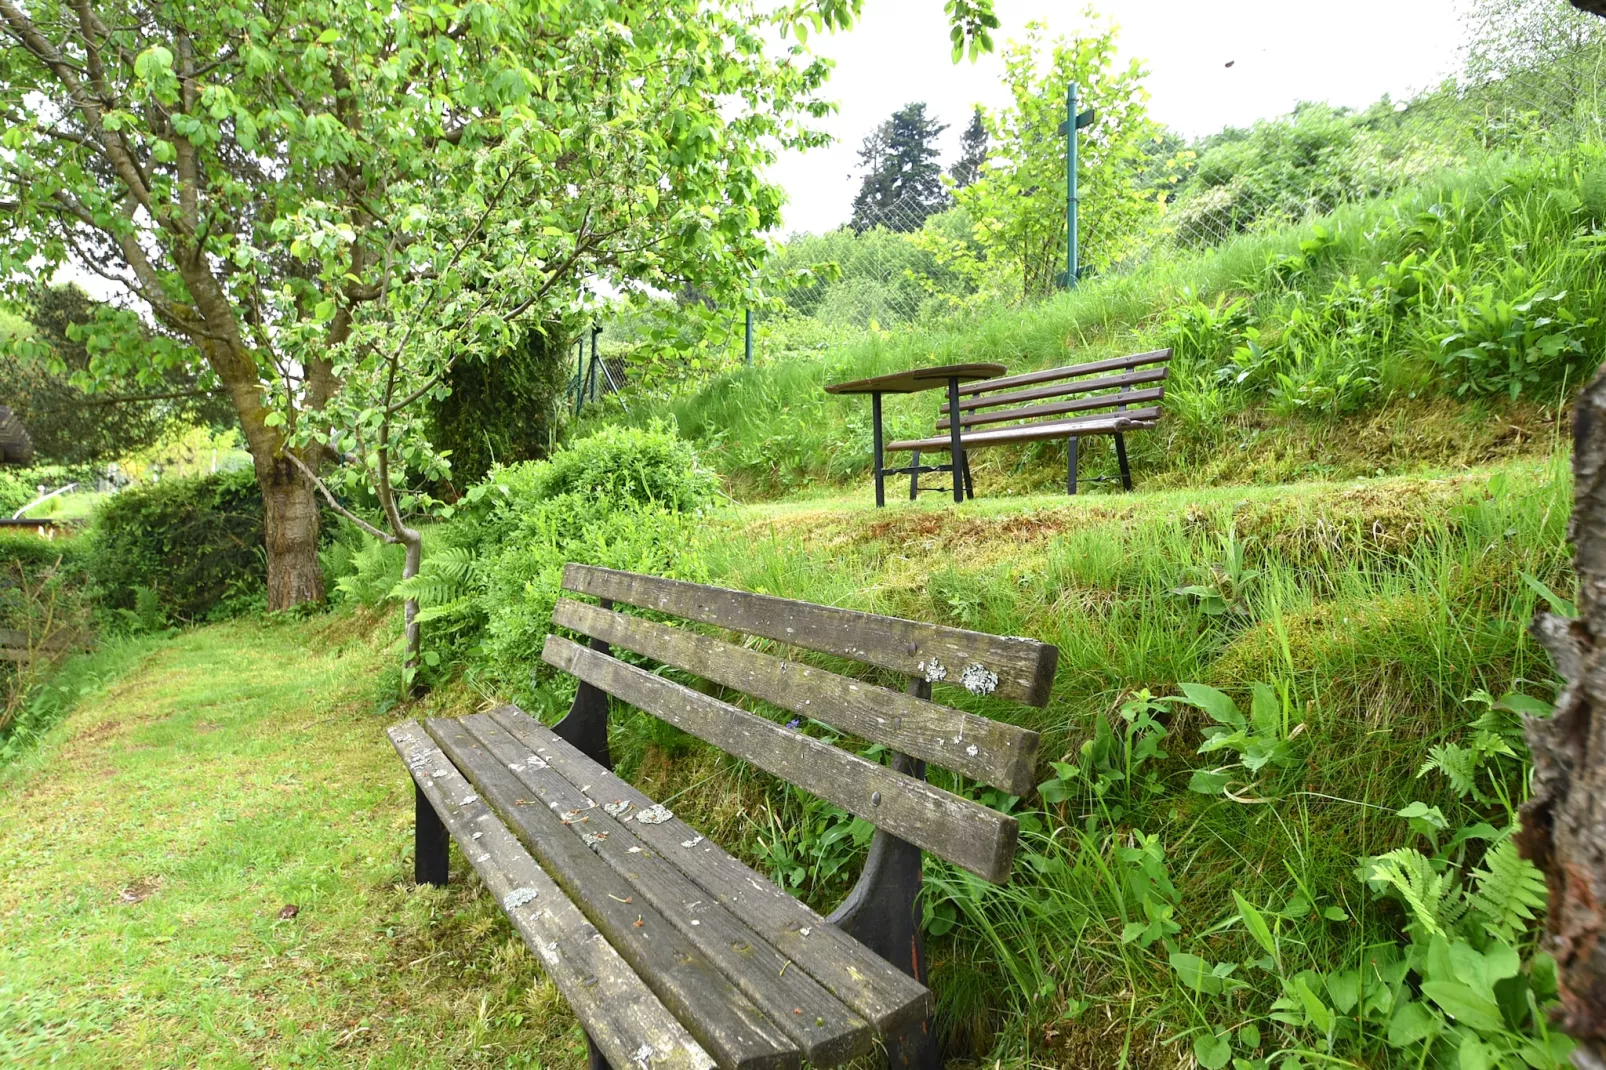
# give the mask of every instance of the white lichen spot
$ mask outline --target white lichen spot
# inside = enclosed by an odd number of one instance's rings
[[[664,823],[674,816],[670,810],[661,804],[656,804],[651,807],[635,815],[635,819],[639,824],[652,825]]]
[[[986,695],[993,693],[996,689],[998,684],[998,675],[978,663],[974,663],[965,667],[962,673],[961,682],[966,689],[973,694]]]
[[[559,955],[557,950],[558,944],[554,941],[546,944],[541,947],[541,953],[544,960],[550,964],[556,964],[559,960]]]
[[[644,1043],[633,1055],[632,1060],[644,1068],[649,1067],[653,1052],[651,1046]]]
[[[641,853],[642,849],[640,846],[633,846],[628,849],[628,853]]]
[[[544,769],[548,767],[548,763],[539,758],[532,757],[525,763],[527,769],[536,770]]]
[[[696,919],[692,919],[690,923],[691,925],[696,926],[700,926],[700,921]]]
[[[632,808],[632,804],[626,800],[618,800],[610,803],[604,804],[603,809],[610,816],[616,818],[620,818]]]
[[[968,756],[975,757],[979,753],[977,745],[972,744],[965,749]]]
[[[523,772],[526,766],[522,763],[509,763],[508,768],[511,772],[518,773]]]
[[[698,835],[693,838],[686,841],[681,841],[681,846],[688,849],[694,847],[698,844],[703,841],[704,837],[702,835]]]
[[[478,801],[478,795],[471,793],[461,800],[460,806],[468,806]]]
[[[431,773],[432,778],[440,778],[449,775],[449,770],[442,769],[440,770],[436,770]]]
[[[489,860],[491,856],[487,853],[481,855],[477,857],[476,862],[481,863],[485,862]]]
[[[582,841],[589,847],[594,848],[605,840],[609,836],[607,832],[592,833],[588,832],[582,834]]]
[[[806,937],[810,935],[812,930],[812,927],[805,926],[800,928],[799,931],[800,935]]]
[[[483,831],[478,831],[472,834],[472,839],[476,840],[480,839],[483,835]]]
[[[504,910],[512,910],[535,900],[538,893],[533,889],[526,887],[518,887],[509,892],[503,901]]]
[[[948,670],[935,656],[928,663],[923,663],[918,667],[924,670],[924,679],[929,683],[939,682],[945,680]]]

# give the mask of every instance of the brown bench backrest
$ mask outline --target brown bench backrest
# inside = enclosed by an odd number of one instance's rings
[[[1163,350],[1044,370],[966,384],[960,401],[961,427],[1120,408],[1162,401],[1172,350]],[[1161,413],[1157,405],[1128,413],[1135,420],[1154,420]],[[950,427],[950,416],[946,402],[936,426],[940,430]],[[1069,398],[1044,404],[1029,404],[1055,398]],[[1091,419],[1108,418],[1106,413]]]
[[[542,658],[590,686],[646,711],[995,884],[1007,881],[1019,828],[1015,819],[901,772],[611,656],[609,647],[618,647],[796,714],[1016,794],[1033,789],[1038,733],[930,701],[931,681],[1042,707],[1048,700],[1058,649],[1034,640],[999,636],[804,602],[570,563],[564,571],[563,590],[600,599],[600,606],[562,597],[553,611],[553,623],[591,638],[590,647],[550,634]],[[623,604],[904,674],[913,680],[908,692],[887,688],[703,633],[618,612],[615,604]]]

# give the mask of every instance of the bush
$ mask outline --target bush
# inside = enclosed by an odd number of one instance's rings
[[[138,610],[140,590],[152,591],[168,618],[192,622],[217,615],[261,595],[266,576],[263,503],[252,471],[246,470],[186,479],[173,479],[125,490],[107,499],[98,509],[88,534],[88,566],[106,609]]]
[[[389,595],[418,597],[425,641],[424,666],[427,676],[454,662],[476,664],[514,699],[541,702],[539,686],[532,682],[566,562],[575,561],[609,567],[693,578],[703,576],[697,548],[698,515],[715,503],[719,485],[690,446],[662,424],[644,428],[611,427],[557,451],[550,459],[498,468],[466,493],[464,510],[453,522],[429,534],[420,574]],[[353,546],[340,555],[337,588],[355,599],[376,589],[376,578],[389,573],[377,543],[367,547]]]

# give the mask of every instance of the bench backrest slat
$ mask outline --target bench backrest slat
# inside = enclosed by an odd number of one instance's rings
[[[1135,405],[1164,399],[1163,387],[1132,391],[1126,391],[1010,409],[981,411],[962,415],[961,427],[969,427],[984,424],[1042,417]],[[936,422],[938,430],[946,430],[951,424],[950,417],[944,416]],[[1154,415],[1158,415],[1158,409],[1153,409]],[[1109,415],[1101,413],[1099,419]]]
[[[960,388],[963,395],[993,392],[1086,375],[1136,368],[1171,361],[1172,350],[1164,349],[1125,357],[1105,359],[1081,364],[1047,369],[964,384]]]
[[[566,590],[652,610],[931,680],[966,686],[970,691],[1042,706],[1048,701],[1058,654],[1057,648],[1031,639],[1005,637],[804,602],[571,563],[565,567],[563,586]]]
[[[959,409],[963,412],[1016,404],[1051,398],[1133,386],[1147,383],[1162,382],[1167,378],[1168,369],[1162,366],[1134,372],[1072,381],[1028,389],[961,399]],[[943,415],[947,415],[947,405],[940,410]]]
[[[542,657],[549,664],[777,776],[987,880],[1000,884],[1007,879],[1019,830],[1016,819],[709,696],[556,635],[548,635]]]
[[[683,628],[679,628],[561,598],[553,611],[552,622],[808,717],[1021,796],[1033,790],[1038,733],[975,715],[908,694],[845,677],[814,666],[729,643]]]

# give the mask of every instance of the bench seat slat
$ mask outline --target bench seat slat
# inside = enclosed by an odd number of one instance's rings
[[[897,691],[862,682],[802,663],[727,643],[711,637],[561,598],[554,607],[553,622],[787,709],[1019,795],[1027,795],[1034,787],[1038,733],[975,715]]]
[[[1080,364],[1047,369],[965,384],[961,385],[961,393],[969,394],[1002,390],[1091,374],[1122,370],[1171,361],[1172,349],[1164,349],[1125,357],[1107,359]]]
[[[663,822],[647,825],[631,822],[634,836],[680,867],[709,897],[737,913],[761,937],[872,1024],[883,1036],[924,1019],[934,1006],[928,989],[821,917],[809,907],[673,815]],[[621,799],[640,811],[654,806],[653,799],[590,759],[550,729],[512,705],[491,710],[489,716],[588,797],[602,806]]]
[[[652,610],[916,676],[958,684],[968,681],[981,692],[1042,707],[1050,697],[1058,649],[1035,640],[991,635],[932,624],[573,563],[565,566],[563,589]]]
[[[450,718],[426,720],[425,729],[582,912],[724,1070],[794,1070],[801,1065],[800,1050],[651,906],[633,899],[633,888],[562,825],[562,819],[545,805],[461,723]]]
[[[1155,420],[1137,420],[1123,414],[1099,417],[1095,420],[1047,421],[985,431],[970,432],[962,437],[961,444],[963,450],[1087,435],[1123,433],[1154,428]],[[950,438],[945,435],[926,439],[900,441],[887,444],[883,449],[888,452],[915,450],[946,450],[950,448]]]
[[[766,719],[555,635],[548,635],[543,652],[544,661],[777,776],[987,880],[1002,884],[1008,879],[1018,833],[1016,819],[777,724]]]
[[[962,415],[961,427],[966,428],[989,423],[997,423],[1110,408],[1122,405],[1134,405],[1163,400],[1164,394],[1163,387],[1131,391],[1121,391],[1089,397],[1004,410],[985,410]],[[936,422],[936,429],[946,431],[952,422],[946,415]],[[1154,409],[1156,417],[1160,410]]]
[[[414,720],[391,727],[387,734],[417,784],[488,889],[584,1025],[587,1032],[615,1068],[639,1067],[644,1061],[655,1070],[711,1070],[715,1062],[676,1019],[480,799],[464,804],[475,792]],[[522,904],[509,898],[517,889],[536,893]]]
[[[801,1046],[804,1058],[817,1065],[832,1066],[868,1052],[873,1042],[869,1025],[801,969],[787,970],[787,959],[728,909],[711,898],[668,859],[637,838],[635,829],[652,827],[629,819],[640,811],[628,811],[615,817],[558,773],[487,715],[475,714],[460,722],[544,804],[567,819],[566,832],[581,841],[636,890],[635,900],[652,906],[784,1032]]]
[[[959,405],[960,412],[965,412],[1111,389],[1128,387],[1167,380],[1169,368],[1162,366],[1141,371],[1074,381],[1029,389],[962,399]],[[949,413],[945,403],[940,410],[939,417]]]

